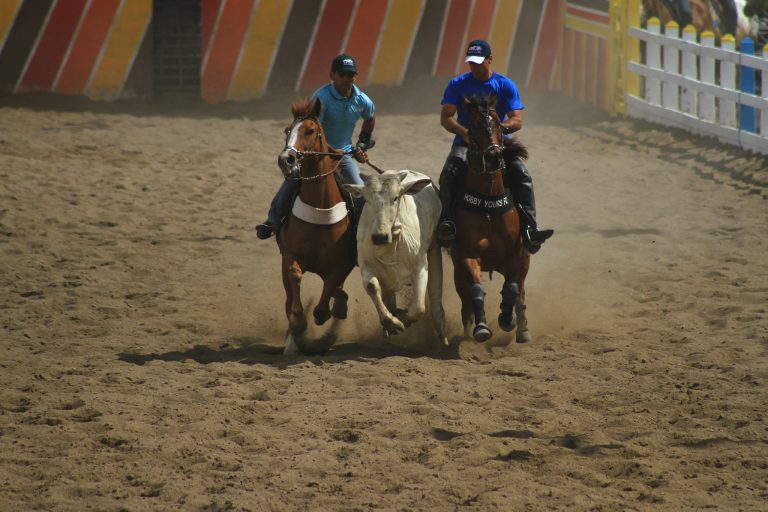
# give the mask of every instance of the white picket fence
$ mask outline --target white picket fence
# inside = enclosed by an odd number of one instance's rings
[[[716,48],[714,35],[704,31],[698,44],[694,27],[686,27],[680,39],[678,24],[672,22],[665,27],[665,33],[661,34],[659,21],[654,18],[647,23],[647,29],[630,28],[629,35],[646,42],[645,63],[629,61],[628,70],[645,78],[641,97],[627,95],[627,112],[630,116],[685,129],[700,134],[713,136],[725,142],[768,155],[768,44],[759,57],[737,52],[731,35],[724,37],[720,48]],[[737,86],[739,75],[746,67],[753,68],[763,86],[761,95],[740,91]],[[750,115],[757,119],[754,125],[748,121]],[[744,107],[755,114],[745,114]]]

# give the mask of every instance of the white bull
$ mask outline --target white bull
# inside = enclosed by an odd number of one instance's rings
[[[363,176],[364,185],[349,184],[344,186],[353,196],[364,197],[366,202],[360,217],[357,232],[357,254],[364,287],[374,303],[386,335],[397,334],[424,315],[426,308],[426,294],[428,293],[433,328],[444,346],[448,344],[445,334],[445,318],[442,303],[442,260],[439,246],[435,238],[435,231],[441,209],[440,199],[428,176],[409,170],[394,171],[390,170],[380,175]],[[411,303],[406,311],[396,309],[396,293],[409,283],[412,287]]]

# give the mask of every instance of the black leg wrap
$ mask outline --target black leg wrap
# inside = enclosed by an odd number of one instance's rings
[[[515,306],[519,298],[519,288],[516,282],[508,281],[504,283],[501,292],[502,297],[501,310],[498,319],[499,326],[506,331],[510,331],[514,329],[516,325],[516,320],[514,314]]]
[[[470,295],[475,315],[475,320],[476,324],[482,323],[486,322],[484,307],[484,299],[485,293],[480,283],[474,283],[470,289]]]
[[[518,284],[512,281],[506,281],[503,286],[501,292],[502,299],[501,306],[502,311],[512,311],[518,300],[520,294]]]

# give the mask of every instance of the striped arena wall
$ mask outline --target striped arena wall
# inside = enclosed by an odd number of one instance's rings
[[[527,84],[530,75],[551,75],[559,48],[561,22],[559,17],[547,18],[559,12],[561,0],[273,0],[269,2],[253,0],[210,0],[202,4],[203,36],[202,97],[210,102],[258,98],[269,91],[288,90],[310,92],[328,81],[330,61],[344,50],[359,60],[359,84],[397,86],[424,75],[450,77],[465,71],[464,51],[469,41],[476,38],[488,39],[494,49],[495,69],[510,76],[520,84]],[[545,50],[535,51],[540,44]]]
[[[604,34],[608,26],[605,0],[200,0],[199,40],[200,96],[211,103],[257,99],[270,92],[289,91],[308,93],[327,82],[331,58],[345,50],[359,60],[359,85],[399,86],[426,76],[452,77],[467,70],[463,53],[470,39],[488,39],[494,50],[494,69],[511,77],[520,85],[535,89],[561,89],[575,97],[601,105],[602,87],[603,60],[607,52]],[[105,99],[153,94],[153,61],[153,0],[0,0],[0,89],[16,92],[43,91]]]
[[[611,32],[608,0],[566,0],[564,7],[564,17],[559,75],[548,84],[550,89],[559,90],[566,95],[595,105],[606,110],[611,109],[612,87],[610,54]]]
[[[152,0],[1,0],[0,5],[0,88],[15,92],[44,91],[75,95],[87,95],[95,99],[112,99],[132,95],[132,91],[125,90],[137,56],[145,40],[151,18]]]

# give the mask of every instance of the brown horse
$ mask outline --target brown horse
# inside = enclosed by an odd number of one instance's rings
[[[286,146],[277,159],[286,180],[301,180],[301,189],[291,214],[278,230],[277,238],[282,257],[282,273],[286,296],[285,309],[289,325],[284,353],[291,354],[306,350],[302,343],[307,324],[300,294],[300,286],[303,274],[308,271],[319,275],[323,282],[322,294],[313,312],[316,325],[323,325],[329,318],[344,319],[347,315],[347,295],[343,290],[344,281],[355,266],[353,226],[336,177],[343,153],[329,147],[318,118],[321,106],[319,98],[314,104],[308,100],[292,104],[293,123],[286,129]],[[333,297],[333,309],[329,307]]]
[[[459,195],[455,210],[457,237],[451,252],[454,268],[454,283],[462,302],[462,319],[465,336],[469,335],[470,324],[474,321],[473,338],[482,343],[493,335],[486,322],[484,306],[484,291],[480,282],[481,271],[496,271],[503,275],[501,311],[498,319],[499,325],[505,332],[517,328],[516,339],[520,343],[530,341],[524,303],[525,295],[524,283],[530,264],[530,255],[524,248],[521,236],[520,221],[514,202],[504,184],[504,152],[510,152],[510,156],[527,158],[527,149],[515,140],[503,141],[501,120],[495,110],[496,96],[465,98],[465,106],[469,114],[469,145],[467,153],[468,170],[464,174],[464,189]]]

